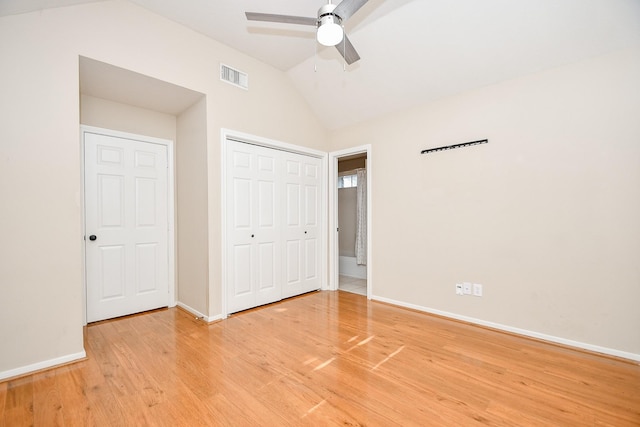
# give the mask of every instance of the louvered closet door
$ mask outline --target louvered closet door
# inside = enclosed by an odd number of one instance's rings
[[[284,298],[319,289],[321,285],[320,276],[321,252],[319,215],[321,191],[321,159],[290,153],[284,153],[284,223],[284,278],[282,294]]]
[[[233,141],[227,141],[227,148],[227,260],[227,292],[228,312],[231,313],[279,300],[281,296],[281,227],[278,222],[281,215],[281,196],[278,181],[279,151]]]

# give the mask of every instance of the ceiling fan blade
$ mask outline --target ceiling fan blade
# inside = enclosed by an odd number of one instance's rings
[[[360,59],[359,55],[352,44],[348,38],[346,34],[344,36],[344,40],[336,45],[336,48],[344,58],[347,64],[351,65],[351,64],[356,62]]]
[[[333,13],[337,15],[341,18],[343,22],[350,18],[353,14],[359,10],[368,0],[344,0],[338,4],[336,8],[334,9]]]
[[[274,14],[257,13],[249,12],[245,12],[247,19],[253,21],[260,21],[271,22],[284,23],[304,25],[317,26],[317,19],[315,18],[304,17],[284,15]]]

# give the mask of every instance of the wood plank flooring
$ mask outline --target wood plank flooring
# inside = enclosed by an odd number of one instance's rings
[[[640,366],[635,363],[585,353],[371,301],[359,295],[345,292],[317,292],[235,315],[226,320],[208,326],[179,309],[167,309],[90,325],[85,329],[88,360],[0,384],[0,426],[284,426],[288,425],[449,426],[640,426]]]

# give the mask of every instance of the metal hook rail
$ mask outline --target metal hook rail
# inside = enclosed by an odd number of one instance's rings
[[[421,151],[421,154],[425,154],[433,152],[444,151],[459,148],[476,145],[484,144],[488,143],[488,139],[479,140],[463,143],[450,145],[448,146],[443,146],[435,148],[426,149]]]

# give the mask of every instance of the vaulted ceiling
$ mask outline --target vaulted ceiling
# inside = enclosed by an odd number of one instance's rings
[[[246,21],[244,11],[315,17],[324,0],[119,0],[131,2],[184,25],[284,71],[328,129],[337,129],[387,113],[509,79],[640,44],[640,0],[369,0],[345,25],[346,32],[362,59],[346,68],[336,48],[326,48],[316,44],[314,27]],[[0,15],[5,15],[88,2],[88,0],[0,0]]]

